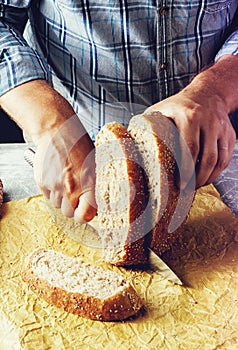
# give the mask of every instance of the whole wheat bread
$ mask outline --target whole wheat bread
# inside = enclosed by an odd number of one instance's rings
[[[148,247],[152,248],[158,255],[167,250],[181,232],[182,221],[177,229],[171,230],[171,221],[176,214],[179,191],[175,184],[176,172],[176,158],[175,154],[176,142],[175,128],[172,123],[158,112],[132,117],[128,129],[117,123],[106,124],[99,133],[96,140],[96,197],[98,209],[99,232],[101,236],[103,253],[105,260],[111,263],[119,265],[129,265],[146,263],[148,259]],[[55,251],[38,250],[30,257],[29,262],[22,274],[23,278],[35,292],[51,303],[69,312],[93,319],[107,321],[123,320],[137,313],[142,305],[141,300],[129,283],[119,275],[85,263],[79,258],[68,257]],[[183,197],[185,203],[187,198]]]
[[[164,116],[159,112],[153,112],[149,114],[138,115],[132,118],[129,123],[128,130],[135,141],[138,150],[142,158],[143,167],[147,176],[149,197],[149,204],[152,215],[151,219],[150,238],[149,246],[155,253],[159,255],[169,248],[181,232],[182,228],[183,218],[179,223],[180,217],[180,213],[176,213],[178,201],[180,197],[180,192],[175,182],[178,175],[176,165],[176,153],[178,137],[175,127],[171,120]],[[172,217],[175,223],[172,226]]]
[[[104,270],[103,268],[91,265],[85,262],[79,257],[70,257],[54,250],[49,250],[41,249],[36,251],[28,258],[28,262],[22,273],[22,278],[30,287],[33,291],[50,303],[68,312],[92,319],[104,321],[112,321],[123,320],[137,313],[142,306],[142,302],[133,287],[119,274],[109,270]]]
[[[146,185],[135,144],[133,140],[125,127],[115,122],[104,125],[97,136],[95,144],[96,146],[96,199],[98,207],[98,213],[99,231],[102,241],[102,247],[104,259],[109,262],[118,265],[125,265],[142,264],[147,261],[147,250],[145,246],[145,223],[144,212],[147,204]]]

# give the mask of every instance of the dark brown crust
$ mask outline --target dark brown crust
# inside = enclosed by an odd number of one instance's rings
[[[2,205],[3,201],[3,185],[1,179],[0,180],[0,207]]]
[[[147,196],[146,185],[142,169],[139,163],[139,157],[137,153],[133,139],[125,127],[118,123],[114,122],[115,123],[106,124],[104,127],[114,134],[123,149],[124,154],[127,161],[127,166],[128,180],[131,184],[131,191],[133,191],[133,199],[130,205],[129,221],[131,225],[128,231],[127,238],[124,248],[124,256],[117,256],[116,253],[110,262],[116,265],[126,265],[145,264],[148,260],[148,253],[145,247],[145,237],[144,224],[140,217],[143,213],[147,204]]]
[[[167,205],[163,209],[163,216],[158,209],[157,218],[157,223],[150,233],[150,241],[148,244],[153,251],[158,255],[160,255],[168,249],[181,233],[183,225],[186,219],[180,225],[175,231],[169,233],[169,225],[176,209],[180,192],[175,183],[176,177],[178,175],[176,167],[176,161],[172,152],[168,146],[174,144],[176,141],[175,129],[173,125],[169,126],[168,119],[159,112],[154,112],[140,116],[148,122],[148,129],[153,131],[153,136],[156,141],[159,156],[158,161],[160,163],[163,174],[161,174],[161,202]],[[168,130],[164,130],[166,142],[159,138],[160,132],[156,127],[158,124],[163,128]],[[166,189],[163,185],[163,177],[166,177]],[[158,118],[161,118],[160,123],[158,123]],[[164,119],[165,123],[162,123]]]
[[[120,321],[136,314],[142,306],[142,302],[132,286],[128,282],[122,291],[109,298],[102,299],[78,293],[69,292],[55,286],[51,286],[48,282],[40,278],[35,274],[31,264],[31,260],[34,256],[34,252],[26,267],[22,272],[22,278],[29,286],[31,290],[48,302],[59,308],[63,309],[67,312],[71,313],[94,320],[107,321]]]
[[[176,239],[181,232],[182,228],[181,226],[173,232],[169,233],[168,231],[168,227],[176,208],[180,191],[175,183],[176,175],[176,162],[174,157],[171,151],[163,141],[157,136],[158,134],[154,129],[154,136],[156,139],[157,146],[159,150],[159,161],[167,179],[166,189],[168,192],[168,201],[163,214],[161,218],[158,218],[158,221],[151,233],[151,238],[150,247],[155,253],[159,255],[166,251]],[[155,125],[154,118],[164,118],[160,113],[156,112],[144,116],[150,124],[152,128]],[[161,190],[162,202],[165,198],[163,184],[162,183]],[[171,138],[175,139],[175,135],[171,127]]]

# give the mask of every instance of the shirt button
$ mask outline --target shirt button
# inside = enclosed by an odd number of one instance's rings
[[[168,7],[164,6],[162,7],[161,7],[159,11],[160,15],[164,16],[168,11]]]

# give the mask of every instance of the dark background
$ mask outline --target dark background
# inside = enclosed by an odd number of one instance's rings
[[[0,109],[0,143],[13,143],[24,142],[24,141],[21,129],[19,128],[15,122],[11,119]]]
[[[8,117],[0,107],[0,143],[20,143],[25,142],[23,136],[22,131],[13,120]],[[231,121],[238,137],[238,120],[232,117]]]

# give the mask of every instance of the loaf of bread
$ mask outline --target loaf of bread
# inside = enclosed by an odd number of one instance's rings
[[[27,264],[22,273],[22,278],[30,287],[33,291],[50,303],[70,313],[76,314],[91,319],[105,321],[112,321],[123,320],[137,313],[143,304],[132,285],[120,275],[112,271],[88,264],[79,257],[70,257],[53,250],[48,250],[40,249],[32,253],[28,260]]]
[[[118,265],[123,265],[144,264],[148,258],[146,246],[145,227],[145,211],[147,204],[146,185],[145,180],[136,149],[134,141],[125,127],[115,122],[103,126],[96,138],[96,199],[98,207],[98,213],[99,231],[102,241],[102,248],[104,259],[108,262]]]
[[[133,117],[130,121],[128,128],[129,132],[135,141],[138,150],[142,158],[143,167],[147,176],[149,197],[149,202],[150,210],[152,215],[151,220],[151,226],[149,246],[155,253],[159,255],[169,248],[181,232],[182,226],[182,222],[178,222],[176,229],[171,228],[171,220],[175,212],[180,192],[175,183],[177,174],[176,171],[176,143],[178,139],[175,127],[173,123],[159,112],[152,112],[154,113],[140,115]]]

